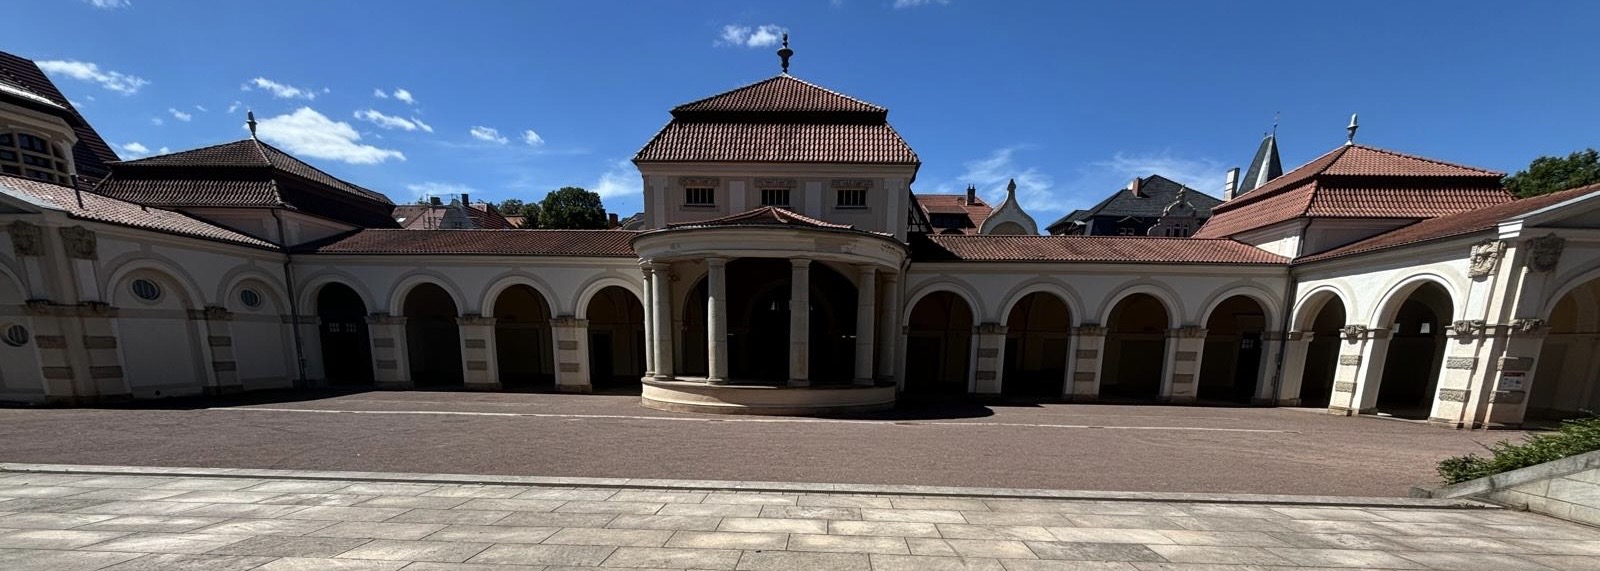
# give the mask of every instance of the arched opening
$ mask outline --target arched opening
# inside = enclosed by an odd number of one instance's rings
[[[1550,329],[1543,341],[1527,401],[1525,418],[1532,421],[1565,419],[1600,413],[1600,279],[1575,288],[1559,299],[1550,315]]]
[[[406,323],[407,346],[411,377],[415,387],[454,387],[463,385],[463,370],[457,317],[458,310],[451,296],[440,286],[430,283],[424,283],[414,287],[406,296],[403,306]]]
[[[1445,327],[1453,312],[1450,296],[1442,286],[1429,282],[1420,286],[1407,297],[1395,312],[1381,377],[1377,388],[1376,407],[1379,413],[1404,418],[1426,419],[1431,410],[1445,351]]]
[[[347,285],[335,282],[322,286],[318,293],[316,302],[324,375],[330,386],[371,385],[374,381],[368,326],[366,319],[368,312],[360,296]]]
[[[1155,400],[1159,399],[1164,369],[1169,322],[1168,310],[1160,300],[1148,294],[1136,293],[1121,299],[1111,311],[1105,345],[1105,358],[1102,365],[1101,398],[1116,398],[1140,400]]]
[[[788,259],[763,258],[742,258],[727,262],[726,274],[729,375],[736,382],[782,383],[789,379],[790,330],[790,304],[792,289],[792,265]],[[856,290],[853,282],[826,264],[812,262],[809,273],[809,346],[808,377],[812,384],[832,384],[849,383],[853,375]],[[684,315],[686,337],[682,340],[684,369],[688,375],[706,375],[706,322],[707,285],[703,279],[690,293]]]
[[[209,377],[205,371],[212,365],[203,359],[199,346],[201,321],[189,319],[188,310],[197,309],[181,284],[166,274],[148,270],[132,272],[116,286],[115,299],[122,312],[117,320],[118,344],[123,356],[124,377],[134,398],[170,397],[201,393]]]
[[[912,308],[907,329],[904,391],[909,394],[959,394],[967,391],[974,318],[972,309],[963,298],[951,292],[941,291],[926,295]]]
[[[1065,389],[1066,361],[1070,338],[1070,316],[1066,304],[1057,296],[1042,292],[1035,292],[1023,297],[1011,308],[1006,322],[1007,332],[1001,392],[1007,396],[1042,398],[1059,398]]]
[[[504,289],[496,298],[494,304],[496,354],[500,383],[506,388],[550,387],[554,384],[553,347],[549,304],[538,291],[526,284],[517,284]]]
[[[234,352],[236,378],[245,390],[291,387],[296,374],[290,325],[284,318],[287,314],[277,295],[264,282],[247,279],[231,292],[226,306],[235,314],[230,328],[234,347],[249,348]]]
[[[1346,310],[1341,299],[1335,296],[1327,300],[1317,312],[1310,326],[1311,340],[1308,345],[1298,398],[1303,407],[1325,408],[1330,405],[1342,341],[1341,336],[1343,328],[1346,324]]]
[[[594,390],[609,390],[637,388],[645,371],[644,308],[635,295],[620,286],[607,286],[598,291],[591,299],[586,310],[588,333],[590,382]]]
[[[1263,333],[1267,324],[1264,310],[1258,302],[1247,296],[1237,295],[1228,298],[1213,309],[1206,322],[1206,335],[1199,379],[1197,398],[1248,404],[1255,395],[1263,365],[1262,361],[1264,349]]]

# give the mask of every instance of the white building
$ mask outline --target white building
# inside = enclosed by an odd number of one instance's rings
[[[121,163],[31,62],[0,53],[0,336],[0,401],[72,404],[326,384],[497,390],[546,385],[572,393],[640,384],[645,406],[707,412],[818,413],[880,408],[917,393],[1001,394],[1077,401],[1126,400],[1324,406],[1336,413],[1384,412],[1459,427],[1519,424],[1529,418],[1599,407],[1600,186],[1518,201],[1499,187],[1499,173],[1348,143],[1218,206],[1194,237],[1044,236],[1012,196],[994,208],[974,196],[915,193],[919,157],[887,122],[887,110],[784,74],[672,109],[672,120],[635,157],[645,188],[642,231],[399,229],[384,195],[336,178],[254,139]]]

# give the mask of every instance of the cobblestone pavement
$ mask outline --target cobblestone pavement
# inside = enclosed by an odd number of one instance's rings
[[[967,496],[735,491],[691,486],[599,487],[432,483],[426,481],[338,480],[303,472],[291,477],[204,477],[161,475],[124,469],[121,474],[0,472],[0,569],[19,571],[99,570],[312,571],[551,571],[587,568],[765,570],[960,570],[1252,571],[1304,569],[1600,570],[1600,531],[1528,513],[1419,500],[1364,500],[1351,505],[1320,497],[1294,503],[1141,501],[1073,500],[998,497],[980,489]]]
[[[1411,423],[1283,409],[1163,406],[957,402],[907,406],[895,411],[851,419],[763,418],[665,413],[640,407],[637,396],[405,391],[348,394],[286,393],[139,403],[123,409],[0,408],[0,462],[137,465],[635,478],[707,479],[1147,491],[1405,496],[1411,485],[1433,481],[1436,461],[1449,456],[1483,451],[1485,445],[1521,435],[1510,431],[1456,431]]]

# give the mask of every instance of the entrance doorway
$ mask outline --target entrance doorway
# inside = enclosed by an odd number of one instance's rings
[[[360,296],[351,287],[335,282],[322,286],[318,293],[316,302],[324,377],[329,384],[335,386],[361,386],[370,385],[374,382],[367,318],[368,312]]]

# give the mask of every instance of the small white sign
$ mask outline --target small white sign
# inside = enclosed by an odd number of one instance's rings
[[[1514,390],[1522,390],[1524,385],[1525,372],[1503,372],[1499,382],[1498,389],[1507,391]]]

